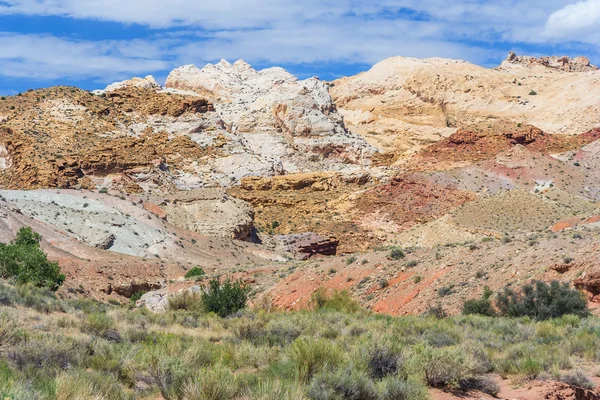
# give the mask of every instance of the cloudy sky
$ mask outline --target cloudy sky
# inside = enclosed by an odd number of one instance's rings
[[[317,75],[326,80],[362,71],[381,60],[394,55],[421,57],[437,56],[463,59],[485,66],[494,66],[500,63],[510,49],[522,54],[587,55],[595,64],[600,64],[600,0],[441,0],[111,0],[0,0],[0,94],[11,94],[28,89],[58,84],[76,85],[88,89],[103,87],[110,82],[150,74],[163,81],[172,68],[186,64],[203,65],[223,58],[233,61],[242,58],[257,67],[282,66],[301,77]]]

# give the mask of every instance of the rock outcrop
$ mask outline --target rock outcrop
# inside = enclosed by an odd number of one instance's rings
[[[10,191],[2,190],[0,194],[4,200],[19,208],[20,212],[36,220],[54,226],[69,235],[92,247],[108,250],[118,253],[143,257],[150,257],[163,252],[163,247],[173,249],[177,247],[176,243],[177,239],[171,236],[165,227],[152,218],[148,219],[148,213],[126,201],[106,196],[101,197],[91,193],[83,194],[77,191],[61,191],[45,190],[23,191]],[[137,218],[131,218],[131,214],[137,214]]]
[[[578,135],[550,135],[534,126],[522,124],[491,123],[484,127],[459,128],[456,133],[422,150],[417,157],[411,160],[411,164],[417,164],[422,167],[425,163],[434,170],[445,164],[451,167],[453,162],[460,163],[489,159],[516,146],[523,146],[530,150],[546,154],[558,153],[576,149],[597,139],[586,134]]]
[[[538,66],[566,72],[578,72],[597,71],[598,67],[591,64],[589,59],[583,56],[572,58],[565,56],[551,56],[539,57],[539,58],[531,56],[519,56],[510,51],[506,59],[499,68],[510,68],[516,65],[530,68]]]
[[[202,189],[182,192],[166,197],[161,205],[167,216],[167,220],[174,225],[209,236],[216,236],[242,240],[248,237],[253,227],[254,212],[251,206],[243,200],[236,199],[220,189]]]
[[[590,273],[580,278],[576,279],[573,283],[578,289],[582,290],[587,294],[589,301],[600,303],[600,272],[593,272],[595,273]]]
[[[118,82],[113,83],[109,85],[103,90],[97,90],[93,93],[101,95],[117,90],[129,87],[133,87],[147,89],[161,89],[161,86],[158,84],[153,76],[149,75],[144,78],[135,77],[129,80]]]
[[[276,235],[273,239],[278,249],[287,253],[293,254],[296,258],[303,259],[307,259],[315,255],[321,255],[332,256],[336,255],[338,244],[339,246],[339,241],[335,237],[326,238],[313,232],[307,232],[307,233],[283,235]]]
[[[348,163],[362,163],[374,151],[360,137],[348,132],[329,94],[327,84],[316,78],[300,80],[281,68],[273,68],[257,71],[241,59],[232,65],[223,59],[216,65],[209,64],[201,69],[191,65],[178,68],[171,72],[166,82],[166,88],[189,90],[210,98],[215,104],[219,114],[231,132],[245,136],[256,153],[266,157],[279,157],[285,159],[284,168],[291,171],[306,169],[308,161],[315,160]],[[297,150],[301,154],[295,155],[293,149]]]
[[[525,68],[510,64],[511,68],[488,69],[462,61],[441,58],[419,59],[403,57],[394,57],[376,64],[370,70],[354,76],[333,81],[330,92],[349,130],[361,134],[367,142],[383,151],[410,156],[421,148],[454,134],[460,128],[467,129],[486,127],[499,121],[534,126],[549,134],[578,134],[591,130],[599,124],[600,104],[597,100],[597,94],[600,90],[600,80],[592,67],[585,67],[585,62],[578,59],[569,61],[563,68],[575,71],[584,70],[584,72],[559,73],[553,68]]]

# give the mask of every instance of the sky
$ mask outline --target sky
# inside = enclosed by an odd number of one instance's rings
[[[395,55],[415,57],[445,57],[465,60],[487,67],[497,66],[511,50],[518,54],[587,56],[596,64],[600,64],[600,0],[462,0],[155,0],[0,0],[0,95],[11,95],[25,90],[56,85],[72,85],[87,89],[103,88],[111,82],[152,74],[161,84],[173,68],[192,63],[199,67],[225,59],[232,61],[243,59],[258,69],[280,65],[301,78],[315,76],[329,80],[366,70],[379,61]]]

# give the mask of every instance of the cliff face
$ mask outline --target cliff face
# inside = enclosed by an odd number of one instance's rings
[[[327,84],[316,78],[300,80],[281,68],[273,68],[257,71],[241,59],[232,65],[224,60],[216,64],[199,69],[192,65],[175,69],[166,80],[166,88],[190,91],[207,96],[215,103],[216,109],[231,133],[242,136],[250,143],[255,153],[267,157],[280,157],[283,161],[284,169],[289,172],[336,168],[345,163],[365,164],[374,150],[359,136],[348,131],[329,94]],[[320,166],[313,161],[324,162]]]

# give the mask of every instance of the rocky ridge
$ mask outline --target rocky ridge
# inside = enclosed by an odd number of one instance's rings
[[[316,78],[310,78],[302,81],[281,68],[273,68],[257,71],[241,59],[233,64],[223,60],[216,65],[209,64],[201,69],[191,65],[178,68],[171,72],[165,84],[166,88],[181,89],[205,95],[215,103],[219,114],[231,132],[245,137],[255,153],[265,157],[275,157],[282,160],[284,170],[289,173],[302,172],[314,161],[323,161],[364,164],[368,162],[368,156],[375,151],[364,142],[362,138],[348,131],[329,94],[327,84]],[[339,169],[340,166],[324,164],[320,169]],[[300,161],[294,152],[305,153],[308,158]]]
[[[598,67],[591,64],[589,58],[582,56],[572,58],[565,56],[549,56],[536,58],[531,56],[519,56],[511,51],[504,62],[500,65],[499,69],[508,69],[516,65],[530,68],[539,66],[545,68],[549,68],[566,72],[580,72],[597,71]]]
[[[303,308],[316,288],[346,289],[367,308],[389,314],[422,313],[435,300],[454,313],[465,298],[479,295],[484,284],[497,290],[508,281],[521,282],[528,279],[558,279],[570,282],[597,270],[600,204],[600,151],[597,91],[600,75],[583,60],[512,58],[513,63],[489,70],[462,61],[394,57],[357,76],[326,83],[315,78],[300,80],[278,67],[257,71],[242,61],[174,70],[163,89],[150,76],[117,83],[94,94],[66,86],[32,91],[0,100],[0,184],[3,189],[42,189],[28,192],[3,191],[0,239],[8,242],[20,226],[31,225],[45,236],[44,248],[69,272],[65,296],[82,286],[84,294],[105,299],[131,296],[134,291],[160,289],[153,299],[163,305],[169,294],[197,284],[182,277],[195,264],[205,269],[209,276],[226,275],[251,281],[257,296],[271,296],[274,307]],[[399,246],[405,251],[403,259],[390,259],[390,249]]]
[[[333,82],[330,92],[349,129],[364,136],[367,142],[385,152],[399,154],[405,158],[430,144],[451,136],[459,129],[485,128],[500,123],[531,125],[549,134],[574,135],[589,131],[600,125],[599,106],[596,94],[600,88],[600,73],[592,67],[580,68],[574,66],[586,64],[580,59],[570,60],[571,73],[558,73],[553,64],[536,68],[514,67],[518,64],[510,64],[510,68],[488,69],[462,61],[436,58],[418,59],[403,57],[393,57],[374,65],[370,70],[351,77],[342,78]]]

